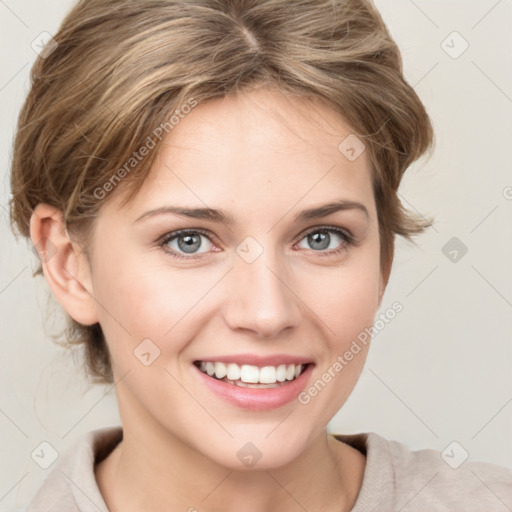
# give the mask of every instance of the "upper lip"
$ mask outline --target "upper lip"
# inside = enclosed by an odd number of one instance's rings
[[[266,356],[254,354],[232,354],[230,355],[220,355],[198,359],[197,361],[210,362],[234,363],[240,366],[244,364],[257,366],[261,367],[266,366],[278,366],[282,364],[306,364],[314,362],[309,358],[300,356],[283,354],[266,355]]]

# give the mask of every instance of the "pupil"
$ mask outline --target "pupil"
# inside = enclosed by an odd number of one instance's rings
[[[200,237],[197,235],[183,235],[178,238],[178,244],[179,248],[185,252],[192,253],[200,247]]]
[[[320,246],[314,247],[312,248],[320,249],[324,249],[328,247],[329,246],[330,236],[327,234],[323,232],[317,232],[309,236],[310,241],[313,245],[319,242]]]

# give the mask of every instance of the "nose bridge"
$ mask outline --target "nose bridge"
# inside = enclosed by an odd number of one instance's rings
[[[231,282],[227,308],[225,312],[227,322],[231,328],[250,330],[262,336],[269,337],[277,335],[284,329],[299,324],[300,312],[298,301],[293,292],[293,285],[290,281],[290,274],[287,270],[284,260],[280,259],[276,251],[259,243],[249,237],[237,247],[237,254],[234,260],[234,267],[230,275]]]

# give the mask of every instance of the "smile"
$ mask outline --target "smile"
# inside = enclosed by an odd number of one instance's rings
[[[275,366],[270,365],[261,367],[253,365],[245,364],[240,365],[235,363],[205,361],[196,361],[194,364],[204,373],[213,378],[225,382],[242,387],[262,388],[271,387],[278,387],[287,381],[292,381],[296,379],[304,372],[308,364],[282,364]]]

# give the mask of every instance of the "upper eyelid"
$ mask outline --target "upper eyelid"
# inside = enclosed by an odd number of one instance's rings
[[[319,231],[331,231],[339,233],[339,232],[344,233],[348,236],[352,237],[353,235],[351,231],[345,228],[338,227],[338,226],[321,225],[319,226],[315,226],[308,228],[301,232],[301,233],[302,234],[298,235],[303,237],[312,232]]]

